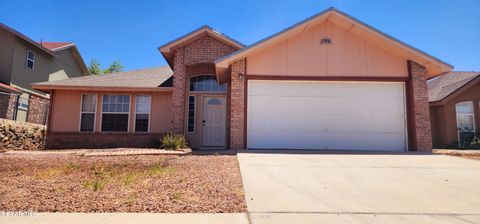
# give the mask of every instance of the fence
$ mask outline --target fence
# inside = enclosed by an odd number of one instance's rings
[[[45,125],[47,122],[49,107],[49,101],[47,98],[38,96],[33,94],[18,94],[12,93],[0,92],[0,118],[3,118],[13,120],[22,121]]]

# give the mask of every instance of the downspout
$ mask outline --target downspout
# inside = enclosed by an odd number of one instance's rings
[[[18,93],[16,96],[14,109],[13,116],[12,120],[16,120],[17,119],[18,107],[20,96]]]

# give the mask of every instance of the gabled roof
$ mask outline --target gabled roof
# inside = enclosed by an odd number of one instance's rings
[[[39,42],[39,44],[48,49],[55,52],[56,51],[62,50],[68,48],[68,47],[72,47],[76,44],[69,42],[49,42],[41,41],[43,42]]]
[[[428,87],[429,103],[439,102],[444,100],[453,94],[463,89],[468,88],[470,84],[480,80],[480,72],[463,72],[454,71],[441,75],[432,79],[427,82]]]
[[[173,54],[174,50],[181,46],[183,46],[200,37],[204,35],[208,35],[238,49],[245,47],[245,45],[234,39],[216,30],[209,26],[205,25],[197,29],[167,43],[157,48],[162,54],[170,66],[173,68]]]
[[[16,36],[33,45],[43,51],[49,55],[52,55],[52,52],[47,48],[34,41],[25,35],[6,25],[2,23],[0,23],[0,28],[1,28],[12,34]]]
[[[215,61],[217,73],[223,74],[228,68],[230,64],[264,48],[274,45],[288,38],[305,31],[310,27],[323,22],[328,21],[351,33],[355,34],[364,38],[379,46],[389,50],[394,51],[401,56],[414,61],[426,67],[428,77],[433,77],[451,70],[453,66],[443,61],[409,45],[366,24],[332,7],[326,10],[316,14],[285,29],[275,34],[261,40],[231,54],[221,58]]]
[[[41,41],[43,42],[38,42],[40,45],[46,48],[55,53],[55,52],[59,52],[68,49],[72,49],[72,54],[73,56],[83,73],[83,75],[90,75],[90,73],[87,66],[82,57],[75,43],[71,42],[51,42]]]
[[[171,69],[167,66],[160,67],[157,67],[135,70],[110,74],[85,76],[56,81],[36,83],[32,84],[32,88],[38,90],[67,89],[116,89],[120,90],[125,89],[131,90],[132,89],[158,91],[165,90],[171,88],[162,88],[165,87],[171,87],[171,86],[163,84],[169,80],[173,73]]]

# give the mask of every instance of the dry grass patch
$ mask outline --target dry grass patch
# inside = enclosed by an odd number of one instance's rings
[[[43,212],[242,212],[246,210],[241,180],[236,156],[133,156],[111,157],[84,157],[72,155],[0,155],[0,198],[0,211],[16,211],[23,210]]]

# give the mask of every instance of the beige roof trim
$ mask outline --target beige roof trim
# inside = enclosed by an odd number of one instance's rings
[[[80,86],[58,85],[46,85],[32,84],[32,88],[36,90],[44,91],[57,90],[82,90],[89,91],[87,90],[106,91],[124,91],[133,92],[138,91],[159,92],[169,92],[173,91],[173,87],[131,87],[125,86],[126,87],[121,86],[109,87],[94,86],[96,87],[90,86]]]
[[[438,59],[424,52],[406,44],[344,13],[334,8],[330,8],[322,12],[292,26],[270,37],[266,38],[243,49],[226,56],[215,61],[217,73],[219,72],[226,71],[231,64],[248,56],[262,50],[274,45],[295,35],[305,31],[310,27],[325,21],[332,23],[347,31],[362,37],[383,48],[398,55],[414,61],[426,67],[428,77],[430,78],[452,70],[453,66]]]

